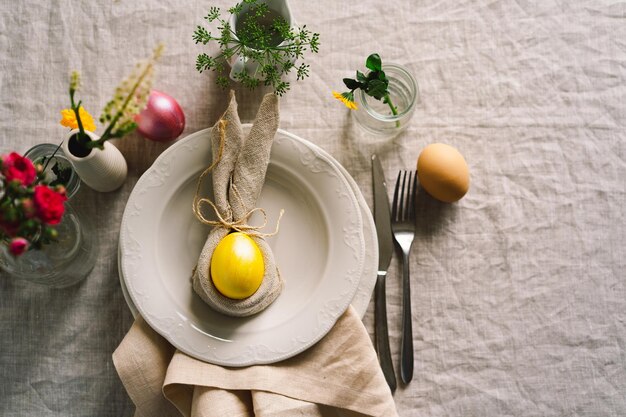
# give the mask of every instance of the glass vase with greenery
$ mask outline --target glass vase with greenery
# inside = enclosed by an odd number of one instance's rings
[[[219,7],[211,7],[205,19],[211,24],[217,25],[217,32],[214,34],[202,26],[197,26],[192,38],[198,44],[215,44],[220,48],[216,54],[201,53],[197,56],[196,69],[200,72],[211,70],[217,73],[216,83],[224,88],[229,85],[226,62],[238,56],[245,60],[251,60],[259,64],[252,74],[246,68],[231,75],[234,79],[250,89],[263,85],[271,87],[277,95],[282,95],[290,89],[290,82],[282,78],[295,69],[297,81],[309,76],[309,65],[303,62],[296,66],[296,61],[303,58],[307,50],[316,54],[319,50],[319,33],[310,32],[304,24],[301,28],[293,26],[261,0],[245,0],[228,9],[229,15],[225,15]],[[232,15],[237,18],[237,27],[231,27]]]

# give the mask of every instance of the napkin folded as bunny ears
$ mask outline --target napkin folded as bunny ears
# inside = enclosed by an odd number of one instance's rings
[[[244,138],[241,123],[238,115],[235,95],[232,91],[229,106],[218,122],[213,127],[211,133],[213,162],[211,170],[214,196],[214,208],[221,219],[217,221],[203,221],[214,226],[207,238],[192,276],[193,289],[207,304],[217,311],[230,316],[241,317],[253,315],[267,308],[278,296],[282,290],[283,284],[271,249],[261,233],[247,225],[248,218],[256,208],[256,203],[264,183],[271,147],[278,127],[279,119],[278,96],[268,93],[263,99],[249,134]],[[256,243],[261,251],[265,267],[263,280],[257,291],[248,298],[237,300],[226,297],[219,292],[214,285],[210,275],[210,264],[212,255],[216,246],[232,230],[247,232]],[[197,192],[194,204],[194,211],[202,222],[204,218],[199,206],[209,200],[199,198]]]

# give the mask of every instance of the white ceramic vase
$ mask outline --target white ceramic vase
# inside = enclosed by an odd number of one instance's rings
[[[69,132],[68,137],[63,142],[63,151],[67,158],[71,163],[78,175],[85,184],[96,191],[103,192],[107,192],[115,190],[121,186],[125,180],[127,175],[127,166],[126,161],[122,153],[112,144],[108,141],[104,143],[104,149],[93,148],[87,156],[80,156],[76,154],[74,147],[70,146],[70,139],[78,132],[78,128]],[[88,131],[84,131],[93,141],[98,140],[100,136]]]

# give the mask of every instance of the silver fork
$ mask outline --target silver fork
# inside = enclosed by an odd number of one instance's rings
[[[415,209],[416,175],[413,171],[400,171],[397,178],[394,193],[391,222],[393,235],[403,254],[402,303],[402,330],[400,360],[401,378],[405,384],[410,382],[413,376],[413,346],[409,264],[409,255],[415,234]]]

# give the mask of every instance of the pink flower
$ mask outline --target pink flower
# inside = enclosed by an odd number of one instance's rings
[[[17,256],[21,255],[28,249],[29,245],[29,243],[25,238],[21,237],[17,237],[12,239],[9,246],[9,250],[12,255]]]
[[[47,186],[43,185],[36,185],[34,191],[34,201],[37,212],[37,216],[46,224],[53,225],[60,223],[65,208],[64,203],[68,198],[64,195],[56,192]]]
[[[2,172],[8,182],[15,180],[19,181],[24,186],[31,185],[35,179],[37,174],[34,166],[31,161],[15,152],[2,156]]]

